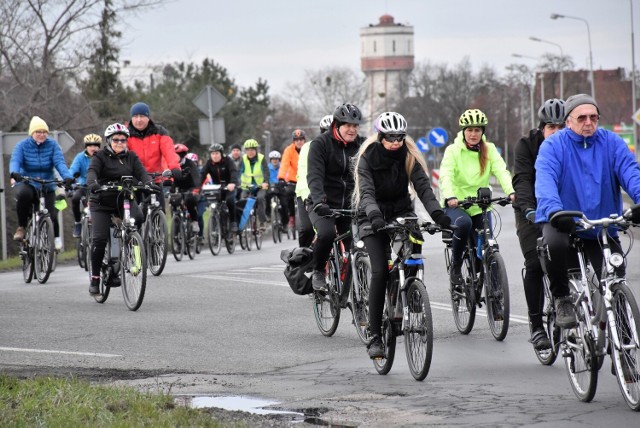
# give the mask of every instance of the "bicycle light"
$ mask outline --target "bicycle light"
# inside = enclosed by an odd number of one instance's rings
[[[624,261],[624,257],[621,254],[617,253],[612,253],[610,259],[609,257],[609,262],[613,267],[617,268],[623,265]]]

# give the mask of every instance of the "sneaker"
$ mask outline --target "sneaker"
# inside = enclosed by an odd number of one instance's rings
[[[81,230],[82,226],[81,222],[75,222],[74,225],[73,230],[73,234],[72,234],[74,238],[79,238],[81,235]]]
[[[368,349],[368,354],[371,359],[380,359],[384,358],[384,348],[381,339],[379,335],[373,335],[367,347]]]
[[[13,237],[13,240],[16,241],[23,241],[26,234],[26,229],[23,227],[18,227]]]
[[[55,237],[54,242],[55,250],[61,250],[62,248],[62,241],[60,237]]]
[[[238,232],[238,223],[234,221],[235,222],[231,222],[231,232],[235,233]]]
[[[196,234],[200,232],[199,224],[196,222],[192,222],[192,230],[194,234]]]
[[[315,291],[326,291],[326,283],[324,273],[320,271],[314,270],[312,277],[312,286]]]
[[[536,328],[532,331],[530,340],[528,341],[533,344],[534,349],[539,351],[551,348],[551,343],[548,337],[546,332],[542,326]]]
[[[559,327],[564,328],[571,328],[576,327],[577,323],[574,309],[572,299],[569,295],[564,297],[558,297],[555,302],[556,306],[556,323]]]
[[[450,280],[451,284],[455,287],[458,286],[462,286],[463,282],[463,279],[461,273],[461,263],[452,263],[450,269]]]
[[[99,288],[100,282],[100,278],[98,277],[92,277],[90,281],[89,292],[90,295],[96,295],[100,294],[100,290]]]

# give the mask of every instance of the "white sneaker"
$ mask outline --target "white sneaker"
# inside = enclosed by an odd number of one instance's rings
[[[193,222],[192,225],[192,229],[193,233],[199,233],[200,231],[199,224],[197,222]]]
[[[55,237],[54,241],[55,249],[57,250],[61,250],[62,248],[62,242],[60,237]]]

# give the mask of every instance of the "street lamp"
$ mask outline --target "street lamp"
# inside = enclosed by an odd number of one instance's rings
[[[563,74],[564,64],[564,56],[562,47],[558,44],[550,41],[544,40],[530,35],[530,40],[538,42],[550,44],[555,46],[559,48],[561,53],[560,62],[560,98],[564,100],[564,78]]]
[[[536,123],[535,122],[535,113],[534,96],[535,76],[535,72],[533,81],[534,80],[533,84],[530,88],[529,90],[530,98],[531,120],[532,128],[534,128]],[[539,60],[537,58],[529,56],[513,53],[512,56],[518,58],[537,60]],[[541,96],[544,97],[544,95]]]
[[[590,28],[587,20],[577,17],[559,14],[554,13],[550,15],[550,18],[554,20],[560,18],[565,18],[577,20],[584,22],[587,28],[588,35],[589,53],[590,70],[591,90],[591,95],[595,100],[595,92],[594,77],[593,68],[592,49],[590,33]]]

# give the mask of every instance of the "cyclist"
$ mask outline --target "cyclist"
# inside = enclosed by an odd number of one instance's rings
[[[32,116],[29,127],[29,137],[18,142],[11,155],[9,169],[11,178],[15,184],[16,211],[18,219],[18,226],[13,237],[14,241],[21,241],[25,238],[27,224],[32,215],[31,210],[34,205],[40,205],[36,189],[40,189],[43,185],[34,182],[26,183],[21,183],[23,175],[40,178],[46,180],[54,180],[54,168],[65,182],[65,187],[70,187],[74,180],[66,165],[63,153],[56,141],[48,137],[49,129],[45,121],[37,116]],[[45,206],[50,213],[54,227],[55,247],[59,251],[62,247],[57,212],[55,206],[56,192],[57,186],[53,183],[44,185],[42,190],[45,198]]]
[[[198,164],[186,157],[189,151],[188,147],[183,144],[177,144],[173,147],[180,158],[181,178],[174,178],[173,185],[180,193],[187,193],[184,201],[192,221],[192,229],[195,234],[200,232],[197,204],[200,195],[201,179]]]
[[[564,127],[564,100],[553,98],[545,101],[538,111],[539,124],[537,128],[530,131],[528,135],[521,138],[515,146],[515,157],[514,174],[512,183],[516,193],[516,200],[513,204],[515,215],[517,233],[525,262],[524,288],[528,311],[529,323],[531,336],[530,341],[536,350],[550,349],[551,344],[543,325],[542,315],[544,302],[543,273],[537,251],[537,238],[542,235],[540,225],[535,223],[535,212],[537,205],[534,186],[536,173],[534,166],[539,149],[543,141],[551,135]]]
[[[481,209],[475,205],[466,210],[459,206],[459,201],[470,196],[476,196],[478,188],[489,187],[489,179],[492,174],[497,178],[503,190],[513,202],[515,196],[511,181],[511,176],[504,161],[498,152],[494,144],[486,140],[485,132],[488,121],[487,117],[480,109],[468,109],[459,118],[460,130],[453,143],[447,147],[444,153],[440,168],[440,189],[446,213],[457,227],[453,234],[450,279],[453,286],[462,286],[461,268],[462,264],[462,255],[471,233],[475,240],[475,229],[482,228]]]
[[[401,114],[394,112],[384,112],[374,121],[377,133],[367,138],[359,149],[355,170],[355,188],[353,196],[353,207],[358,208],[358,221],[360,236],[364,242],[371,261],[371,275],[369,295],[369,322],[372,338],[368,346],[368,353],[371,359],[384,357],[384,351],[381,336],[382,315],[385,297],[385,290],[389,272],[388,266],[390,235],[379,230],[388,222],[400,216],[415,216],[410,195],[409,186],[417,195],[434,221],[444,228],[451,226],[451,219],[444,212],[432,190],[424,159],[412,138],[407,135],[407,122]],[[421,244],[414,244],[414,252],[421,253]]]
[[[242,164],[242,149],[241,145],[236,143],[236,144],[231,145],[230,150],[229,156],[230,158],[234,163],[237,171],[240,171]]]
[[[307,178],[310,194],[306,204],[310,210],[309,216],[317,235],[314,245],[312,287],[318,291],[326,290],[325,268],[336,232],[343,233],[350,229],[351,218],[345,217],[336,219],[331,217],[332,209],[350,209],[354,183],[352,163],[364,138],[358,135],[359,126],[362,121],[362,115],[358,107],[349,103],[344,103],[335,109],[330,130],[318,136],[312,141],[309,149]],[[350,246],[350,240],[345,240],[345,247]]]
[[[553,214],[561,210],[582,211],[588,218],[605,218],[613,213],[622,214],[622,202],[621,185],[635,203],[640,202],[640,170],[633,154],[621,138],[613,132],[598,127],[600,111],[596,102],[590,95],[578,94],[568,97],[565,103],[564,118],[566,127],[547,138],[541,145],[535,164],[536,175],[535,194],[537,199],[536,222],[542,224],[543,239],[548,249],[549,259],[546,264],[551,293],[554,297],[556,308],[556,324],[563,328],[570,328],[576,324],[575,310],[569,294],[567,268],[577,264],[575,250],[571,249],[569,233],[575,231],[575,219],[565,217],[553,225],[548,223]],[[595,273],[600,277],[602,265],[602,251],[598,237],[598,229],[577,233],[582,239],[583,248],[586,256],[593,266]],[[612,252],[623,253],[617,233],[612,229],[610,243]],[[640,210],[635,211],[631,220],[635,223],[640,223]],[[625,276],[625,265],[615,270],[618,275]]]
[[[92,133],[84,136],[83,141],[85,146],[85,150],[77,154],[71,164],[69,169],[71,174],[76,178],[78,184],[86,186],[86,175],[91,161],[95,153],[100,149],[102,142],[102,136]],[[73,237],[78,238],[81,234],[81,219],[82,215],[80,203],[83,197],[87,198],[87,192],[86,188],[78,188],[73,192],[72,201],[72,210],[75,221],[73,231]]]
[[[298,167],[296,178],[297,181],[295,190],[298,206],[297,215],[298,213],[298,239],[300,247],[308,247],[312,244],[315,233],[306,208],[306,200],[310,193],[307,181],[307,163],[310,143],[304,144],[301,149],[299,154]],[[325,115],[321,120],[319,124],[321,134],[330,129],[333,118],[333,115]]]
[[[232,159],[228,156],[224,156],[224,147],[220,144],[212,144],[209,148],[210,158],[205,164],[202,171],[202,184],[204,184],[210,179],[213,184],[222,184],[226,183],[226,189],[221,189],[221,194],[227,205],[229,213],[229,220],[231,223],[231,231],[235,233],[238,229],[238,224],[236,218],[236,187],[239,183],[238,172]]]
[[[268,188],[268,183],[269,171],[266,160],[263,154],[258,153],[259,145],[258,141],[254,139],[249,139],[244,142],[245,153],[242,158],[242,163],[240,171],[240,180],[242,191],[241,198],[245,198],[251,194],[255,194],[256,199],[255,204],[260,230],[264,231],[266,228],[265,224],[266,220],[265,202],[266,192]]]
[[[200,231],[199,231],[198,235],[201,241],[203,240],[204,227],[204,223],[203,216],[206,209],[206,200],[201,194],[198,199],[197,207],[198,215],[198,223]],[[202,164],[197,153],[190,152],[186,154],[186,159],[192,160],[198,167],[198,172],[202,178]]]
[[[281,194],[278,190],[279,185],[278,174],[281,164],[281,154],[276,150],[274,150],[269,153],[269,162],[268,166],[269,170],[269,183],[270,189],[266,196],[266,208],[265,206],[267,217],[271,216],[270,215],[270,208],[272,196],[274,193]],[[281,216],[286,213],[280,212]],[[274,191],[270,190],[274,188],[276,189]]]
[[[150,179],[141,161],[134,152],[128,150],[127,141],[129,134],[127,127],[119,123],[114,123],[106,128],[104,135],[106,142],[106,146],[95,154],[87,172],[87,183],[90,193],[90,207],[92,223],[91,267],[89,293],[93,295],[99,294],[100,276],[100,271],[107,243],[110,238],[111,215],[116,215],[123,218],[123,198],[117,191],[97,193],[101,186],[111,182],[119,182],[123,176],[132,176],[137,182],[148,183]],[[131,203],[131,214],[139,227],[142,222],[143,215],[134,199]],[[119,285],[119,279],[114,277],[112,285]]]
[[[292,142],[283,152],[281,167],[277,177],[285,184],[281,193],[282,206],[285,213],[283,220],[289,218],[289,228],[292,229],[295,227],[295,194],[286,185],[292,184],[294,188],[296,183],[299,158],[299,154],[306,141],[306,133],[300,129],[295,129],[292,133]]]

